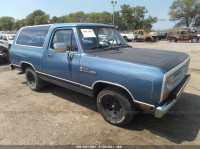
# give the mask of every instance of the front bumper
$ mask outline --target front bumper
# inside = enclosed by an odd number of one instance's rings
[[[158,118],[162,118],[174,105],[179,99],[184,90],[184,89],[188,82],[190,78],[190,75],[186,75],[182,82],[181,83],[172,93],[169,98],[163,105],[159,106],[155,109],[155,117]]]

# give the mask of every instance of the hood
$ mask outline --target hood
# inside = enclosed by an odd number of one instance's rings
[[[148,65],[155,66],[159,67],[163,69],[167,72],[169,71],[181,63],[188,58],[188,55],[186,53],[170,51],[162,50],[145,49],[139,48],[122,48],[124,49],[114,50],[100,50],[98,51],[98,56],[101,57],[116,59],[130,62],[139,63]],[[97,55],[97,52],[95,52],[95,54],[93,52],[90,54],[95,55]]]

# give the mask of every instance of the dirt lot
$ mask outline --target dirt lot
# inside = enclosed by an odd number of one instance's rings
[[[68,144],[75,145],[97,145],[101,144],[106,145],[155,145],[192,144],[200,145],[200,135],[199,131],[200,127],[200,49],[200,43],[171,43],[164,41],[160,41],[157,43],[128,43],[137,48],[143,48],[160,49],[176,51],[182,51],[191,55],[191,63],[189,71],[192,75],[192,77],[181,98],[171,111],[163,119],[157,119],[150,115],[145,114],[136,116],[132,122],[127,126],[123,128],[116,127],[106,123],[97,111],[95,100],[83,95],[58,86],[52,85],[40,92],[39,93],[31,91],[26,84],[24,75],[18,75],[18,70],[10,71],[9,69],[9,65],[0,66],[0,144],[5,145],[9,144],[16,145],[30,145],[34,144],[51,145],[64,145]]]

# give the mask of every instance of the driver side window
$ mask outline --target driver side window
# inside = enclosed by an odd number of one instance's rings
[[[186,31],[182,31],[182,34],[187,34],[187,32]]]
[[[76,42],[73,31],[71,30],[60,30],[56,31],[53,37],[52,43],[51,44],[51,48],[54,49],[54,44],[58,43],[61,44],[65,45],[68,50],[73,51],[78,51],[77,43]]]

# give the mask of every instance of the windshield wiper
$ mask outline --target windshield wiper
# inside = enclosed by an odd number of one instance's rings
[[[132,48],[132,46],[125,44],[119,43],[121,44],[117,44],[120,46],[117,47],[123,47],[121,46],[126,47]]]
[[[91,50],[94,49],[99,49],[97,48],[103,49],[109,47],[107,46],[100,46],[102,45],[95,47],[91,48]]]

